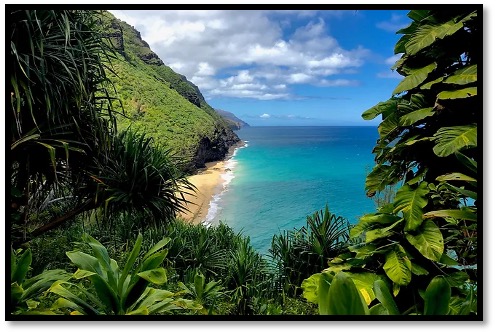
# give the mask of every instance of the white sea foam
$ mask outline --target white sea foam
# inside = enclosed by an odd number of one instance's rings
[[[219,203],[223,195],[228,189],[229,184],[235,177],[234,169],[239,162],[234,158],[237,153],[239,149],[249,146],[245,140],[245,145],[234,149],[232,156],[224,165],[225,171],[221,176],[223,180],[222,186],[218,193],[213,196],[209,204],[209,208],[205,220],[204,225],[211,226],[212,222],[216,217],[220,208]]]

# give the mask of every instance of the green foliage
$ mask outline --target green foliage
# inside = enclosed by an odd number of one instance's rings
[[[441,157],[445,157],[466,148],[477,147],[477,127],[474,123],[474,125],[465,126],[447,127],[440,128],[434,135],[434,137],[436,144],[433,149],[435,154]]]
[[[249,243],[249,237],[238,243],[236,249],[229,252],[228,267],[228,289],[230,290],[232,302],[236,305],[236,314],[246,315],[253,314],[253,304],[256,298],[260,296],[262,291],[266,290],[271,283],[265,279],[265,274],[269,274],[264,271],[267,267],[265,262],[261,255],[257,253]]]
[[[92,176],[98,183],[98,192],[96,196],[98,201],[103,204],[106,212],[138,212],[154,219],[168,221],[175,217],[176,213],[186,211],[184,195],[195,190],[194,186],[188,181],[185,174],[177,167],[179,163],[164,148],[155,146],[152,138],[130,131],[122,131],[112,139],[112,150],[100,158],[95,162],[98,167],[98,174]]]
[[[55,314],[54,312],[40,304],[39,298],[48,290],[53,283],[59,280],[68,279],[69,275],[64,271],[59,269],[47,271],[27,279],[27,274],[30,268],[32,261],[32,255],[31,250],[15,251],[11,249],[11,298],[10,305],[13,314],[20,314],[27,315],[31,314],[46,315]]]
[[[297,290],[303,279],[315,272],[323,270],[327,265],[329,259],[336,256],[345,249],[347,243],[349,238],[349,222],[343,218],[330,213],[328,206],[323,210],[317,211],[312,215],[307,217],[307,223],[305,227],[291,231],[287,231],[282,234],[273,236],[271,249],[269,251],[273,260],[276,262],[280,274],[284,278],[283,283],[286,293],[293,294],[297,294]]]
[[[394,200],[378,207],[378,212],[364,215],[350,233],[351,238],[361,238],[360,242],[347,248],[352,254],[344,251],[329,262],[329,267],[321,273],[345,273],[351,277],[358,274],[376,273],[384,283],[376,282],[372,294],[366,289],[359,289],[365,301],[371,300],[370,314],[465,314],[476,314],[473,292],[477,290],[477,163],[480,153],[477,149],[477,124],[481,111],[481,104],[477,94],[477,66],[480,49],[472,41],[479,37],[480,21],[476,12],[469,8],[450,11],[410,11],[409,16],[413,21],[410,26],[399,31],[403,35],[396,44],[395,53],[404,53],[399,61],[393,66],[404,78],[393,92],[392,98],[363,112],[363,119],[371,119],[381,115],[383,119],[378,128],[379,139],[374,150],[376,165],[366,179],[365,187],[370,197],[390,186],[397,188]],[[312,276],[303,283],[304,296],[313,301],[323,298],[315,284],[316,276]],[[359,313],[360,302],[355,305],[347,305],[340,310]],[[343,284],[341,288],[350,296],[351,284]],[[471,299],[464,307],[460,307],[460,300]],[[329,305],[320,312],[330,312]]]
[[[197,302],[204,307],[198,311],[202,314],[218,314],[218,309],[216,304],[219,299],[223,296],[223,288],[220,281],[210,281],[207,283],[204,275],[200,272],[196,272],[192,283],[186,284],[180,282],[179,285],[185,292],[186,296],[191,296],[192,299]]]
[[[93,255],[78,251],[67,252],[67,256],[78,269],[72,276],[75,281],[85,281],[90,284],[89,288],[81,283],[72,283],[66,280],[59,280],[52,285],[49,291],[61,297],[54,304],[54,308],[63,309],[72,314],[87,314],[91,315],[110,314],[121,315],[169,313],[173,310],[182,309],[198,309],[202,307],[192,302],[179,298],[177,293],[150,287],[149,284],[162,285],[167,281],[165,269],[161,266],[168,252],[164,247],[170,242],[170,238],[164,238],[156,244],[138,260],[141,251],[142,239],[141,233],[138,237],[128,257],[124,266],[121,270],[116,261],[109,257],[107,249],[99,242],[85,233],[83,237],[83,242],[90,246]]]
[[[106,45],[102,36],[95,31],[99,13],[95,11],[63,10],[14,10],[10,11],[10,50],[8,62],[11,76],[8,89],[11,93],[9,135],[11,147],[10,155],[11,161],[11,186],[19,191],[24,196],[12,198],[16,213],[24,217],[24,235],[28,232],[33,222],[28,218],[40,214],[47,202],[59,198],[70,198],[71,206],[76,208],[85,202],[84,190],[88,182],[87,170],[92,168],[94,156],[105,150],[109,138],[115,130],[114,108],[110,107],[114,99],[110,93],[112,88],[106,76],[106,72],[112,52]],[[12,228],[14,240],[23,238],[17,234],[17,225]]]
[[[303,282],[304,296],[311,302],[319,305],[319,314],[324,315],[373,315],[377,316],[384,315],[413,315],[417,314],[430,315],[465,314],[469,314],[475,305],[473,299],[467,300],[463,306],[459,298],[451,296],[452,288],[446,278],[437,276],[430,281],[423,295],[423,302],[401,313],[387,284],[382,278],[375,279],[371,284],[373,292],[372,296],[357,286],[353,278],[357,274],[340,272],[335,275],[324,273],[315,274],[309,279]]]
[[[426,182],[421,182],[415,190],[410,185],[406,184],[398,190],[393,204],[395,208],[392,213],[397,213],[401,211],[406,222],[405,230],[416,230],[423,221],[423,209],[428,203],[426,196],[429,192],[428,187]]]

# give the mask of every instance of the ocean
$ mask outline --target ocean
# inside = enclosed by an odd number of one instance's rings
[[[378,137],[377,127],[247,127],[237,131],[238,136],[245,142],[245,146],[237,149],[226,164],[226,173],[222,175],[224,181],[222,190],[211,201],[206,220],[206,225],[216,225],[221,221],[250,238],[252,246],[263,254],[267,254],[273,235],[305,225],[307,216],[328,205],[331,213],[347,218],[351,224],[356,224],[361,215],[374,211],[374,201],[366,196],[364,188],[366,175],[374,165],[372,150]]]

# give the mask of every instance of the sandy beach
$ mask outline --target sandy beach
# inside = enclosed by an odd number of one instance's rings
[[[180,213],[181,217],[194,224],[199,224],[204,221],[208,213],[210,201],[212,200],[213,196],[219,193],[223,190],[223,181],[222,174],[226,173],[226,163],[232,156],[235,149],[244,146],[244,142],[240,142],[230,148],[229,152],[224,160],[220,161],[206,163],[206,168],[202,169],[196,174],[187,178],[197,188],[196,195],[185,195],[185,199],[191,202],[186,208],[191,212]]]
[[[222,179],[221,175],[226,171],[224,166],[226,161],[219,161],[215,162],[206,163],[207,168],[194,175],[188,177],[188,180],[197,187],[196,195],[186,195],[185,198],[192,203],[188,204],[187,207],[190,212],[180,214],[180,216],[194,224],[198,224],[205,220],[208,212],[210,202],[213,196],[221,191],[222,191]]]

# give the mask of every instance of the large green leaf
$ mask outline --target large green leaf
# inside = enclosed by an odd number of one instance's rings
[[[141,245],[142,243],[143,237],[141,233],[139,233],[132,250],[128,257],[125,265],[120,275],[118,283],[118,289],[119,293],[122,293],[123,287],[123,285],[125,281],[128,277],[128,275],[134,265],[137,258],[141,249]]]
[[[360,218],[358,224],[353,227],[350,231],[350,237],[355,238],[359,236],[363,233],[378,225],[389,225],[401,219],[401,218],[395,215],[389,214],[366,214]]]
[[[462,220],[466,220],[473,221],[477,222],[477,214],[472,211],[473,210],[467,209],[461,210],[453,209],[448,209],[444,210],[439,210],[427,212],[422,216],[426,219],[437,217],[444,218],[453,218]]]
[[[467,98],[472,97],[477,95],[477,87],[469,87],[465,88],[453,91],[443,91],[438,94],[437,97],[440,100],[456,99]]]
[[[477,174],[477,161],[468,157],[462,153],[458,152],[455,152],[455,157],[467,168],[475,174]]]
[[[478,197],[477,192],[458,187],[456,187],[446,182],[445,187],[455,192],[456,193],[458,193],[463,196],[477,200]]]
[[[396,109],[397,104],[397,100],[391,99],[384,102],[382,102],[378,103],[378,104],[362,113],[362,118],[366,120],[371,120],[378,116],[379,114],[386,113],[390,113],[391,111]]]
[[[138,301],[137,305],[139,305],[139,308],[144,307],[153,309],[153,307],[157,302],[161,302],[168,299],[170,303],[174,300],[170,298],[174,296],[172,292],[165,290],[151,288],[147,288],[142,295],[142,296]]]
[[[403,212],[403,216],[406,221],[405,228],[406,231],[411,231],[416,229],[423,222],[423,209],[428,203],[426,196],[429,191],[427,182],[422,182],[418,187],[414,188],[407,184],[406,184],[399,189],[394,200],[394,213]]]
[[[303,280],[302,284],[301,285],[303,292],[303,297],[307,299],[310,302],[317,304],[318,302],[318,290],[320,279],[321,273],[316,273],[318,274],[314,274],[308,278]]]
[[[444,251],[444,241],[443,236],[439,228],[435,223],[430,220],[424,222],[420,228],[416,232],[418,233],[414,234],[407,233],[406,236],[407,240],[425,257],[429,259],[434,261],[438,261],[441,257]]]
[[[371,172],[366,177],[365,187],[367,191],[381,191],[388,185],[394,184],[399,181],[398,172],[398,168],[396,164],[391,166],[387,165],[376,165]]]
[[[85,253],[78,251],[70,251],[65,253],[69,258],[73,264],[75,264],[78,268],[83,270],[92,271],[102,276],[103,276],[102,270],[100,266],[99,261],[94,257]]]
[[[380,279],[380,276],[374,273],[349,273],[349,277],[351,278],[357,289],[361,294],[363,298],[368,306],[376,297],[373,289],[373,285],[375,281]]]
[[[97,315],[101,312],[89,304],[84,300],[67,289],[62,285],[76,286],[73,284],[62,281],[57,281],[50,287],[49,291],[74,303],[81,309],[83,310],[84,314],[91,315]]]
[[[416,22],[420,22],[427,18],[431,16],[431,11],[429,10],[412,10],[407,13],[407,16],[411,19]]]
[[[155,244],[143,257],[144,261],[145,260],[154,253],[156,252],[167,245],[171,240],[172,239],[168,237],[164,237],[164,238]]]
[[[144,271],[137,274],[140,277],[151,283],[161,285],[166,283],[167,282],[167,278],[166,273],[164,268],[156,268],[150,270]]]
[[[70,279],[70,275],[64,270],[58,269],[53,270],[43,271],[42,273],[24,281],[22,285],[23,291],[21,300],[26,300],[34,297],[41,293],[46,291],[55,281],[65,281]]]
[[[393,282],[403,286],[408,285],[411,279],[412,269],[411,262],[402,246],[396,245],[390,252],[386,254],[386,261],[383,267],[386,274]]]
[[[383,280],[376,280],[373,284],[373,290],[376,297],[386,310],[389,315],[398,315],[399,311],[395,302],[386,284]]]
[[[331,311],[330,285],[334,277],[331,273],[322,273],[319,277],[318,289],[317,290],[318,304],[319,314],[324,315],[329,315]]]
[[[432,148],[435,154],[441,157],[445,157],[466,148],[477,147],[477,124],[472,125],[448,127],[441,127],[434,135],[436,145]]]
[[[427,288],[424,295],[425,304],[424,305],[424,315],[446,315],[449,310],[449,303],[451,296],[451,289],[449,284],[443,277],[437,276],[432,279]]]
[[[399,121],[401,126],[409,126],[417,122],[426,118],[434,115],[435,113],[432,108],[428,107],[430,108],[423,108],[409,113],[403,116],[401,116]]]
[[[371,230],[366,232],[365,235],[365,242],[368,243],[372,242],[375,240],[388,237],[394,233],[392,230],[393,229],[399,224],[404,221],[402,220],[404,219],[400,219],[388,227]]]
[[[422,68],[416,69],[411,71],[409,75],[403,79],[400,83],[394,90],[392,94],[393,95],[401,93],[401,92],[409,90],[419,86],[426,80],[429,74],[437,68],[437,63],[432,63]]]
[[[444,82],[449,84],[464,85],[477,81],[477,64],[466,67],[464,67],[456,71],[451,75],[444,80]]]
[[[394,112],[390,114],[389,114],[380,124],[378,128],[381,140],[386,138],[397,129],[400,124],[399,123],[399,118],[398,113]]]
[[[477,180],[473,178],[462,173],[449,173],[440,176],[436,178],[436,181],[442,182],[445,181],[460,181],[477,182]]]
[[[421,25],[411,37],[409,41],[405,45],[406,53],[412,55],[413,55],[433,44],[437,39],[442,39],[455,33],[463,27],[463,22],[454,22],[454,20],[450,21],[437,25],[425,24]]]
[[[340,272],[333,278],[329,288],[329,297],[327,310],[329,315],[365,315],[369,313],[367,305],[361,295],[358,291],[352,279],[347,274]]]
[[[435,84],[442,82],[444,79],[444,77],[441,77],[434,80],[428,82],[422,85],[420,88],[424,90],[425,89],[431,89],[431,87]]]
[[[11,272],[11,283],[16,282],[20,285],[22,285],[30,266],[32,261],[32,254],[30,249],[26,249],[19,258],[15,264],[15,270]],[[14,262],[15,260],[15,255],[14,257]]]
[[[112,268],[111,264],[111,260],[108,254],[107,250],[100,242],[89,235],[85,233],[82,237],[82,240],[88,244],[92,249],[94,255],[98,261],[103,272],[107,279],[107,282],[111,287],[115,292],[117,289],[117,277],[118,273],[116,268]]]
[[[162,264],[165,259],[168,252],[168,249],[164,249],[151,255],[147,258],[144,261],[140,268],[141,271],[145,271],[154,269],[158,267]]]

